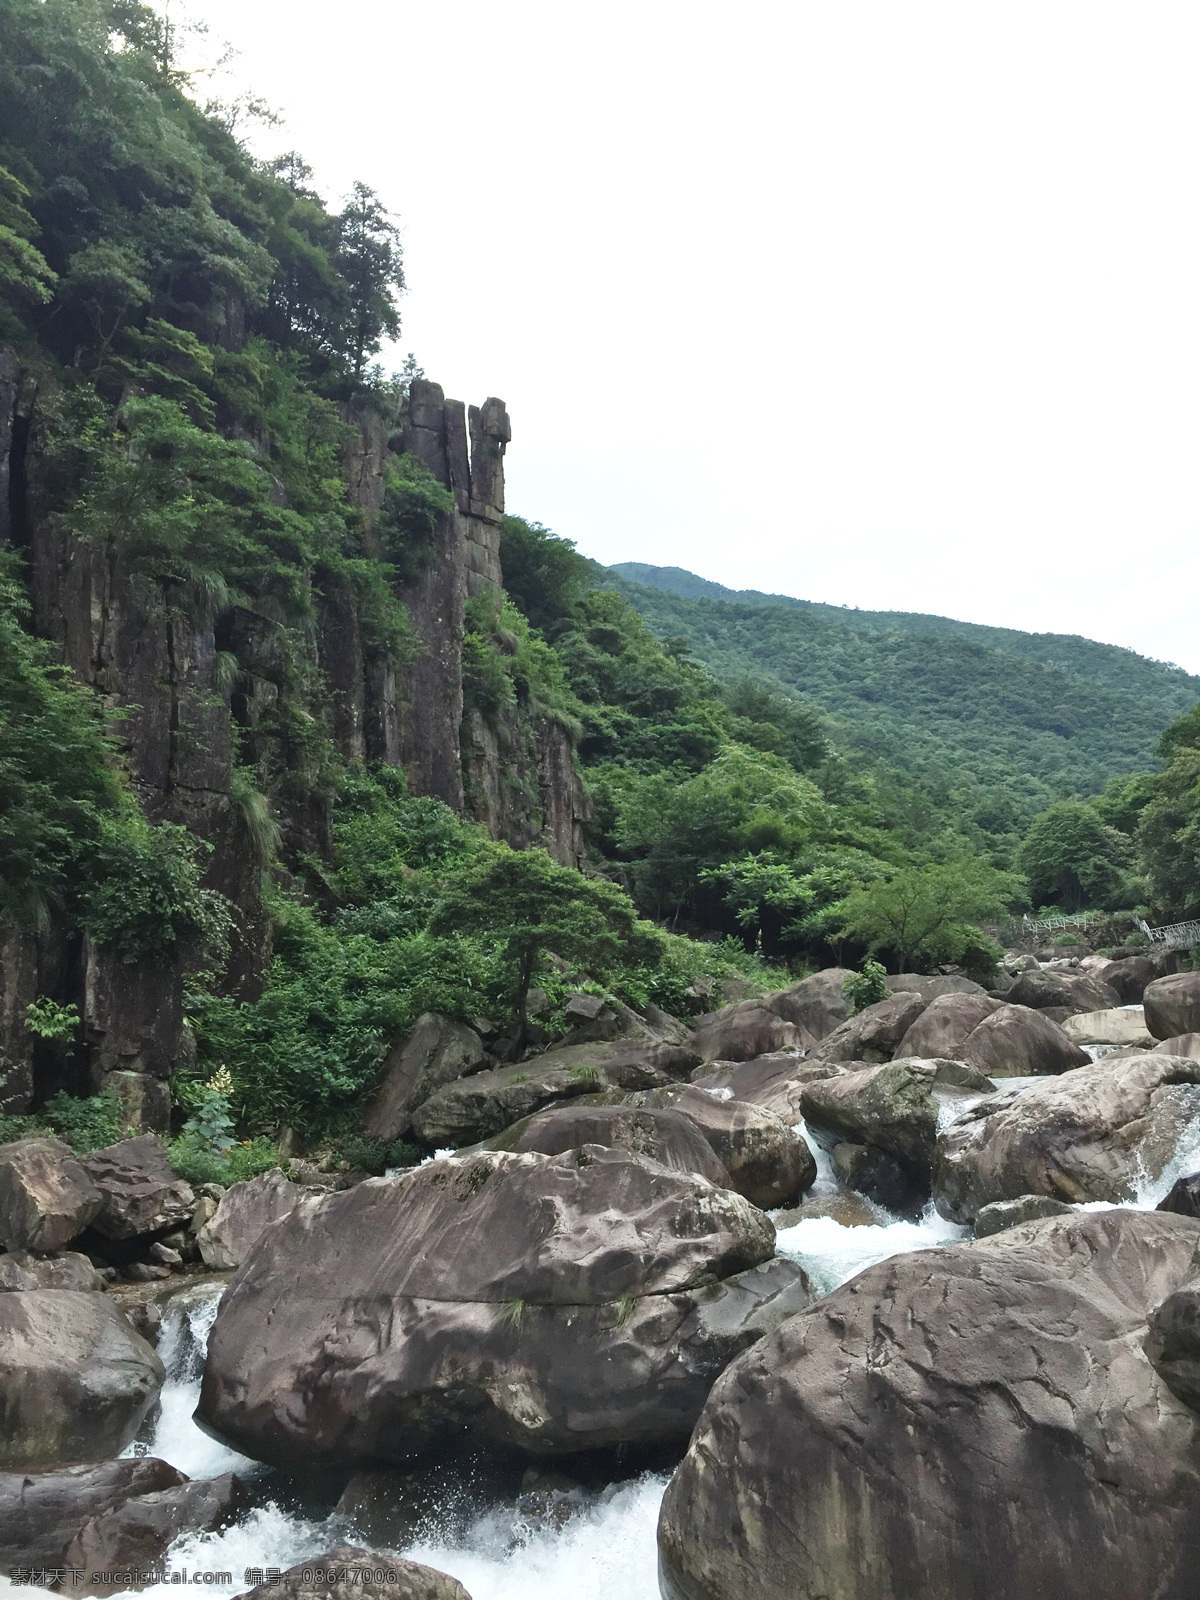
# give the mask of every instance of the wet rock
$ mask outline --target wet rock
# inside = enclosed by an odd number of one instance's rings
[[[928,1001],[951,995],[965,995],[984,996],[987,992],[983,985],[960,975],[926,975],[906,973],[888,976],[885,981],[890,993],[906,991],[921,994]]]
[[[914,1181],[894,1158],[876,1147],[845,1141],[835,1146],[832,1155],[834,1168],[840,1181],[872,1203],[898,1215],[911,1217],[918,1213],[928,1198],[928,1185]]]
[[[1155,1039],[1164,1040],[1192,1032],[1200,1032],[1200,972],[1188,970],[1156,979],[1146,987],[1142,998],[1146,1025]]]
[[[701,1062],[698,1053],[688,1047],[637,1040],[563,1046],[518,1065],[481,1072],[443,1088],[415,1110],[412,1124],[419,1138],[434,1148],[459,1147],[490,1138],[519,1120],[545,1108],[584,1095],[610,1090],[629,1091],[664,1086],[685,1076]]]
[[[830,1218],[843,1227],[878,1226],[880,1220],[865,1198],[857,1194],[849,1194],[837,1192],[807,1199],[799,1207],[776,1213],[774,1219],[777,1230],[782,1231],[806,1221],[818,1218]]]
[[[104,1596],[145,1584],[131,1583],[121,1574],[162,1568],[169,1546],[181,1535],[216,1531],[228,1525],[248,1504],[242,1481],[228,1473],[210,1480],[189,1481],[127,1499],[87,1520],[67,1546],[65,1565],[84,1574],[78,1583],[64,1582],[63,1593]]]
[[[171,1275],[170,1266],[154,1261],[132,1261],[123,1265],[120,1270],[124,1280],[131,1283],[144,1284],[166,1281]]]
[[[212,1270],[227,1270],[240,1266],[264,1230],[288,1215],[298,1206],[316,1197],[324,1191],[305,1188],[288,1180],[280,1169],[273,1169],[254,1178],[231,1186],[223,1195],[212,1217],[197,1231],[196,1240],[204,1264]]]
[[[237,1600],[471,1600],[459,1581],[435,1569],[392,1555],[378,1555],[356,1547],[340,1547],[289,1569],[280,1576],[248,1591]]]
[[[850,1140],[875,1147],[897,1161],[912,1184],[927,1196],[931,1186],[939,1116],[943,1105],[955,1105],[994,1091],[991,1081],[958,1062],[907,1058],[882,1065],[865,1067],[833,1079],[807,1085],[800,1096],[805,1118]]]
[[[553,1108],[522,1121],[489,1142],[493,1149],[556,1155],[588,1145],[597,1145],[647,1157],[672,1170],[696,1174],[721,1187],[733,1187],[730,1176],[696,1123],[672,1108],[568,1105]]]
[[[933,997],[905,1033],[895,1051],[895,1058],[916,1057],[927,1059],[955,1057],[970,1034],[983,1019],[1000,1009],[1000,1004],[984,993],[952,992]]]
[[[1095,975],[1103,982],[1116,992],[1122,1004],[1142,1003],[1145,987],[1159,975],[1154,962],[1146,957],[1134,956],[1108,962],[1099,968]]]
[[[1200,1279],[1194,1279],[1169,1295],[1151,1312],[1146,1348],[1147,1356],[1160,1376],[1174,1395],[1194,1410],[1200,1410]]]
[[[0,1244],[9,1251],[30,1250],[46,1253],[62,1248],[84,1230],[100,1209],[103,1198],[67,1145],[55,1138],[30,1138],[0,1146]]]
[[[716,1385],[664,1500],[659,1529],[663,1595],[680,1600],[790,1600],[816,1595],[844,1600],[1025,1600],[1044,1595],[1060,1600],[1147,1600],[1200,1593],[1200,1418],[1178,1400],[1141,1352],[1151,1309],[1192,1277],[1198,1239],[1195,1222],[1115,1210],[1027,1224],[983,1241],[901,1256],[873,1266],[775,1331],[733,1365]]]
[[[1154,1053],[1158,1053],[1200,1060],[1200,1033],[1189,1033],[1167,1039],[1155,1044],[1152,1048]]]
[[[816,1061],[788,1052],[776,1052],[742,1063],[716,1062],[703,1066],[692,1073],[691,1081],[694,1086],[723,1097],[746,1101],[778,1116],[791,1128],[801,1119],[800,1098],[805,1084],[837,1076],[846,1069],[840,1064]]]
[[[24,1249],[0,1256],[0,1292],[45,1289],[93,1292],[101,1290],[102,1282],[95,1268],[85,1255],[75,1252],[66,1252],[54,1257],[37,1257]]]
[[[703,1061],[721,1060],[742,1061],[784,1049],[805,1047],[814,1041],[807,1033],[758,1001],[751,1000],[733,1004],[698,1019],[694,1042]]]
[[[32,1471],[115,1456],[129,1443],[164,1380],[164,1369],[155,1351],[137,1335],[104,1293],[38,1290],[0,1293],[0,1468],[12,1471]]]
[[[763,1004],[783,1019],[797,1026],[816,1044],[824,1039],[853,1014],[853,1003],[846,994],[844,987],[846,980],[856,975],[851,969],[832,968],[822,970],[793,986],[765,997]]]
[[[1014,1199],[994,1202],[982,1207],[976,1215],[974,1225],[977,1238],[983,1238],[1021,1224],[1053,1216],[1070,1214],[1072,1207],[1068,1204],[1045,1195],[1027,1194]]]
[[[1005,1003],[979,1023],[954,1054],[989,1077],[1050,1075],[1057,1074],[1086,1064],[1089,1058],[1080,1046],[1070,1040],[1059,1025],[1042,1013],[1025,1006]]]
[[[86,1523],[132,1497],[168,1489],[187,1481],[184,1475],[164,1461],[151,1457],[137,1457],[40,1473],[0,1473],[0,1565],[46,1568],[64,1567],[66,1547]]]
[[[826,1061],[880,1063],[889,1061],[911,1026],[924,1011],[928,1002],[919,994],[900,992],[865,1009],[838,1026],[813,1052],[815,1058]]]
[[[1107,1058],[1010,1095],[998,1095],[972,1108],[939,1136],[934,1196],[939,1212],[956,1221],[968,1223],[985,1204],[1040,1193],[1072,1203],[1093,1201],[1124,1202],[1133,1198],[1141,1181],[1159,1176],[1175,1154],[1181,1134],[1200,1112],[1200,1062],[1146,1053],[1129,1057]]]
[[[155,1133],[125,1140],[80,1158],[80,1164],[102,1195],[102,1204],[91,1225],[104,1237],[121,1240],[164,1231],[188,1220],[196,1204],[192,1188],[172,1171],[164,1142]]]
[[[296,1211],[262,1237],[225,1293],[210,1340],[198,1415],[216,1433],[264,1460],[404,1463],[453,1432],[494,1440],[536,1455],[685,1438],[715,1377],[732,1354],[806,1299],[808,1283],[786,1262],[772,1262],[770,1274],[751,1273],[773,1255],[774,1230],[767,1218],[740,1195],[621,1151],[590,1146],[557,1157],[495,1152],[436,1161],[392,1179],[374,1180]]]
[[[1060,1024],[1068,1038],[1080,1046],[1103,1044],[1150,1049],[1155,1041],[1146,1027],[1141,1009],[1108,1009],[1099,1012],[1073,1014]]]
[[[1038,1009],[1053,1007],[1065,1008],[1068,1013],[1086,1013],[1110,1008],[1120,1003],[1117,992],[1095,978],[1080,972],[1040,969],[1021,973],[1006,997],[1008,1003]]]
[[[678,1090],[659,1091],[659,1098],[693,1122],[727,1172],[730,1186],[764,1210],[786,1204],[812,1185],[816,1175],[816,1163],[805,1141],[774,1113],[742,1100],[721,1098],[702,1088],[687,1086]]]
[[[1200,1219],[1200,1173],[1194,1173],[1180,1178],[1174,1184],[1166,1196],[1158,1205],[1157,1210]]]
[[[367,1112],[364,1125],[367,1135],[390,1141],[404,1136],[410,1130],[412,1110],[445,1085],[484,1068],[490,1062],[479,1034],[466,1025],[435,1013],[424,1013],[407,1036],[389,1051],[384,1063],[382,1081]]]

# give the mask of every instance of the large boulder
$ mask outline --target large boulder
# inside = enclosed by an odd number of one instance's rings
[[[746,1000],[698,1018],[694,1037],[696,1047],[705,1062],[717,1060],[740,1061],[787,1049],[803,1049],[815,1042],[805,1030],[786,1020],[758,1000]]]
[[[191,1187],[173,1173],[164,1141],[157,1134],[150,1133],[106,1147],[80,1159],[80,1164],[102,1195],[102,1204],[91,1225],[105,1237],[120,1240],[175,1229],[189,1220],[196,1202]]]
[[[930,1003],[920,994],[903,991],[870,1006],[841,1024],[816,1047],[812,1056],[823,1061],[880,1063],[890,1060],[909,1029]]]
[[[1173,1394],[1194,1410],[1200,1411],[1200,1277],[1169,1294],[1151,1313],[1146,1348],[1148,1358]]]
[[[129,1443],[165,1379],[159,1355],[132,1328],[106,1295],[89,1292],[40,1290],[0,1293],[0,1470],[32,1471],[115,1456]]]
[[[421,1016],[409,1034],[390,1050],[384,1062],[382,1080],[366,1113],[365,1130],[368,1135],[392,1142],[410,1131],[412,1111],[443,1086],[484,1068],[490,1061],[479,1035],[465,1024],[429,1011]]]
[[[776,1113],[716,1091],[689,1086],[680,1089],[655,1092],[654,1099],[687,1117],[701,1133],[728,1174],[729,1186],[765,1210],[788,1204],[814,1183],[817,1164],[807,1144]]]
[[[922,994],[928,1001],[948,995],[986,995],[987,991],[984,986],[968,978],[958,975],[925,975],[913,973],[903,973],[886,977],[885,984],[890,993],[906,991]]]
[[[1150,1049],[1155,1041],[1146,1028],[1143,1014],[1140,1007],[1071,1014],[1060,1025],[1068,1038],[1078,1045],[1109,1045]]]
[[[1151,1309],[1193,1275],[1200,1227],[1188,1220],[1126,1210],[1034,1222],[970,1244],[897,1256],[868,1269],[794,1318],[739,1359],[716,1384],[664,1499],[659,1528],[662,1593],[672,1600],[1035,1600],[1167,1600],[1200,1594],[1200,1417],[1176,1397],[1142,1352]]]
[[[1158,1210],[1200,1219],[1200,1171],[1180,1177],[1173,1185],[1167,1194],[1159,1203]]]
[[[57,1138],[27,1138],[0,1146],[0,1245],[9,1251],[26,1250],[47,1253],[63,1247],[83,1231],[101,1209],[102,1196],[68,1146]]]
[[[0,1565],[44,1568],[64,1568],[66,1547],[88,1521],[107,1513],[128,1498],[172,1488],[186,1481],[185,1475],[166,1462],[153,1457],[134,1457],[40,1473],[0,1472]]]
[[[895,1051],[895,1059],[910,1057],[933,1059],[955,1057],[971,1032],[986,1017],[1000,1009],[1000,1003],[983,992],[951,992],[931,997],[928,1004],[906,1031]]]
[[[419,1138],[434,1148],[460,1147],[493,1137],[511,1124],[544,1108],[588,1094],[616,1090],[624,1092],[661,1087],[684,1078],[701,1062],[698,1053],[689,1047],[634,1040],[558,1047],[517,1066],[482,1071],[443,1087],[414,1110],[411,1124]]]
[[[814,1042],[820,1042],[853,1014],[853,1003],[845,993],[845,982],[856,975],[851,969],[834,968],[822,970],[788,988],[765,997],[763,1004],[783,1019],[799,1028]]]
[[[293,1466],[299,1461],[402,1463],[455,1433],[488,1439],[537,1455],[686,1438],[715,1377],[733,1355],[808,1300],[807,1280],[773,1255],[774,1231],[768,1219],[740,1195],[621,1151],[589,1146],[557,1156],[496,1152],[438,1160],[391,1179],[370,1180],[297,1211],[263,1235],[225,1292],[209,1342],[198,1415],[207,1428],[257,1458]]]
[[[392,1555],[381,1555],[348,1545],[314,1557],[252,1588],[237,1600],[471,1600],[459,1581],[436,1569]]]
[[[1200,1060],[1200,1033],[1194,1032],[1169,1038],[1155,1044],[1152,1048],[1154,1053],[1158,1053]]]
[[[1200,1031],[1200,971],[1186,971],[1158,978],[1147,986],[1143,995],[1143,1004],[1146,1026],[1156,1039],[1165,1040],[1180,1035]]]
[[[803,1088],[807,1083],[837,1076],[846,1069],[840,1064],[815,1061],[784,1052],[778,1052],[740,1063],[714,1062],[692,1072],[691,1083],[710,1092],[728,1091],[731,1098],[747,1101],[777,1115],[790,1127],[796,1124],[802,1116],[800,1101]]]
[[[196,1242],[205,1265],[212,1270],[227,1270],[239,1267],[265,1229],[286,1217],[300,1204],[320,1197],[326,1191],[293,1183],[277,1167],[250,1180],[231,1185],[223,1194],[212,1217],[196,1232]]]
[[[102,1290],[102,1281],[88,1257],[78,1252],[65,1252],[55,1257],[40,1257],[23,1250],[0,1255],[0,1292],[45,1289],[93,1292]]]
[[[1122,1005],[1142,1003],[1145,987],[1159,975],[1155,962],[1146,957],[1135,956],[1105,963],[1095,974],[1100,980],[1116,992]]]
[[[1116,991],[1089,974],[1058,969],[1040,969],[1021,973],[1005,997],[1009,1004],[1026,1006],[1034,1009],[1061,1008],[1070,1013],[1084,1013],[1106,1009],[1122,1003]]]
[[[1086,1064],[1089,1059],[1085,1051],[1066,1036],[1061,1026],[1039,1011],[1020,1005],[1005,1003],[980,1021],[955,1052],[960,1059],[990,1077],[1019,1077],[1057,1074]]]
[[[65,1567],[81,1572],[80,1581],[64,1583],[64,1592],[80,1596],[105,1596],[131,1588],[126,1573],[162,1569],[170,1545],[184,1534],[211,1533],[228,1525],[249,1504],[245,1490],[237,1476],[227,1474],[206,1480],[190,1481],[127,1499],[101,1511],[83,1524],[65,1549]]]
[[[721,1187],[737,1187],[696,1123],[678,1111],[669,1108],[570,1104],[549,1109],[523,1120],[489,1142],[490,1148],[555,1156],[588,1145],[596,1145],[640,1155],[674,1171],[696,1174]]]
[[[875,1147],[893,1157],[914,1184],[928,1195],[931,1185],[939,1119],[944,1108],[956,1108],[993,1093],[989,1079],[956,1061],[907,1058],[881,1065],[868,1066],[822,1082],[809,1083],[802,1092],[801,1103],[806,1120],[839,1134],[843,1139]]]
[[[1012,1094],[1001,1094],[978,1103],[939,1136],[934,1198],[940,1213],[958,1222],[969,1222],[983,1205],[1028,1194],[1044,1194],[1073,1203],[1097,1201],[1120,1203],[1134,1199],[1141,1185],[1162,1175],[1176,1153],[1181,1135],[1200,1113],[1200,1062],[1145,1053],[1128,1057],[1107,1058]]]

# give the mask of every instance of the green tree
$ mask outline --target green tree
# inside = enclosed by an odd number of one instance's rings
[[[1167,917],[1188,918],[1200,912],[1200,705],[1165,730],[1157,751],[1166,764],[1165,772],[1149,780],[1153,796],[1142,812],[1138,834],[1140,856],[1148,874],[1157,906]]]
[[[1002,915],[1010,906],[1023,900],[1023,885],[1016,875],[996,870],[977,860],[969,858],[945,863],[901,868],[888,877],[853,889],[837,910],[843,937],[864,945],[871,954],[886,952],[897,962],[897,970],[912,970],[915,963],[932,964],[961,961],[969,952],[986,948],[978,923]]]
[[[633,904],[619,886],[600,879],[589,879],[573,869],[558,865],[542,850],[515,851],[506,845],[493,845],[448,881],[430,924],[432,934],[467,933],[500,943],[513,969],[512,1012],[518,1049],[526,1027],[528,993],[539,957],[550,951],[566,960],[582,962],[593,977],[602,977],[621,965],[653,965],[660,945],[654,930],[639,921]]]
[[[1054,903],[1069,911],[1112,904],[1121,894],[1133,853],[1127,837],[1105,823],[1096,807],[1071,799],[1058,801],[1034,821],[1018,850],[1015,862],[1028,878],[1030,895],[1035,905]]]
[[[347,309],[342,340],[345,357],[355,384],[363,380],[367,359],[378,351],[384,338],[395,339],[400,332],[400,320],[394,297],[405,289],[399,232],[373,190],[357,181],[338,220],[338,246],[336,266],[346,287]]]

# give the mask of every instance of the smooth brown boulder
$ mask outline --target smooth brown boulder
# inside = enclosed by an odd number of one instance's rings
[[[38,1290],[0,1293],[0,1470],[31,1471],[114,1457],[130,1442],[165,1379],[161,1360],[103,1293]]]
[[[697,1069],[691,1075],[692,1084],[701,1088],[718,1091],[728,1089],[734,1099],[747,1101],[777,1115],[791,1128],[802,1116],[800,1101],[804,1084],[837,1076],[845,1069],[842,1064],[817,1061],[778,1051],[743,1063],[715,1062]]]
[[[1070,1040],[1059,1025],[1043,1014],[1025,1006],[1005,1003],[979,1023],[955,1052],[957,1057],[989,1077],[1017,1077],[1058,1074],[1087,1064],[1089,1058],[1082,1048]]]
[[[820,1042],[853,1014],[853,1003],[845,992],[845,982],[856,975],[852,969],[833,968],[822,970],[786,989],[766,996],[762,1003],[784,1020],[799,1028],[815,1043]]]
[[[833,1062],[856,1062],[879,1063],[890,1060],[909,1029],[930,1003],[920,994],[901,992],[866,1008],[837,1027],[812,1053],[815,1059]]]
[[[941,1214],[966,1223],[987,1203],[1042,1193],[1072,1203],[1099,1201],[1119,1203],[1133,1199],[1143,1181],[1161,1176],[1175,1155],[1180,1137],[1200,1111],[1200,1062],[1145,1053],[1127,1057],[1109,1057],[1009,1095],[1001,1094],[980,1103],[938,1137],[934,1199]]]
[[[1147,1027],[1155,1039],[1164,1040],[1188,1033],[1200,1032],[1200,972],[1189,971],[1172,974],[1155,980],[1146,987],[1143,996],[1143,1008]]]
[[[23,1250],[0,1255],[0,1292],[43,1289],[71,1290],[83,1292],[102,1290],[102,1282],[88,1257],[77,1252],[66,1252],[54,1257],[40,1257]]]
[[[912,1217],[922,1209],[929,1196],[928,1182],[916,1182],[892,1156],[875,1146],[844,1141],[835,1146],[832,1152],[833,1167],[839,1181],[876,1206],[903,1217]]]
[[[982,1241],[899,1256],[872,1267],[796,1316],[736,1361],[716,1384],[664,1500],[659,1527],[662,1593],[669,1600],[1096,1600],[1184,1600],[1200,1592],[1200,1417],[1176,1397],[1143,1353],[1151,1309],[1193,1277],[1200,1231],[1195,1222],[1131,1210],[1028,1223]]]
[[[515,1125],[488,1143],[494,1149],[556,1155],[591,1144],[642,1155],[672,1170],[696,1174],[721,1187],[734,1187],[727,1171],[694,1121],[674,1109],[653,1107],[599,1106],[573,1104],[549,1109]]]
[[[31,1250],[44,1254],[62,1248],[84,1230],[100,1210],[103,1198],[66,1143],[50,1137],[24,1139],[0,1146],[0,1244],[8,1251]]]
[[[1116,992],[1122,1004],[1142,1003],[1145,987],[1159,975],[1155,963],[1147,957],[1129,957],[1104,964],[1094,975]]]
[[[1154,1040],[1146,1028],[1141,1008],[1121,1008],[1089,1013],[1074,1013],[1059,1024],[1067,1037],[1080,1046],[1093,1045],[1112,1045],[1125,1048],[1139,1048],[1147,1050],[1153,1047]]]
[[[976,1238],[983,1238],[1021,1224],[1049,1217],[1069,1214],[1073,1209],[1068,1203],[1043,1195],[1029,1194],[1010,1200],[993,1202],[981,1208],[973,1219]]]
[[[432,1012],[421,1015],[409,1034],[389,1051],[384,1061],[382,1077],[365,1118],[364,1127],[367,1134],[390,1142],[410,1132],[412,1111],[442,1087],[491,1064],[479,1035],[469,1026]]]
[[[815,1042],[804,1030],[785,1020],[761,1002],[752,1000],[728,1006],[698,1019],[694,1036],[695,1045],[703,1061],[725,1060],[740,1061],[791,1048],[802,1049]]]
[[[162,1568],[170,1545],[183,1534],[214,1532],[228,1525],[249,1503],[242,1481],[230,1473],[208,1480],[189,1481],[127,1499],[101,1511],[82,1526],[66,1547],[64,1565],[81,1573],[79,1581],[65,1580],[62,1592],[79,1596],[104,1596],[145,1585],[129,1583],[123,1574]]]
[[[196,1242],[205,1265],[212,1270],[228,1270],[240,1266],[262,1233],[303,1203],[320,1197],[325,1191],[292,1183],[277,1167],[250,1180],[231,1185],[222,1196],[213,1215],[196,1233]]]
[[[405,1463],[454,1434],[506,1444],[535,1455],[685,1439],[716,1376],[734,1355],[809,1299],[807,1279],[791,1262],[772,1258],[775,1231],[764,1214],[737,1193],[617,1150],[589,1146],[557,1156],[496,1152],[435,1161],[391,1179],[370,1180],[297,1211],[263,1235],[225,1293],[210,1337],[198,1414],[206,1428],[259,1459],[276,1462]]]
[[[790,1203],[816,1180],[816,1162],[806,1143],[779,1116],[756,1105],[698,1087],[690,1086],[661,1092],[655,1097],[689,1119],[700,1131],[727,1172],[730,1186],[764,1210]]]
[[[344,1546],[312,1558],[249,1590],[236,1600],[471,1600],[467,1592],[457,1580],[438,1570],[392,1555],[375,1554],[357,1547]]]
[[[158,1135],[151,1133],[117,1143],[80,1158],[80,1164],[102,1195],[101,1207],[91,1223],[95,1230],[110,1239],[123,1240],[176,1228],[189,1220],[195,1205],[193,1190],[171,1168],[166,1145]]]
[[[880,1065],[868,1066],[827,1081],[811,1083],[802,1091],[801,1102],[805,1119],[854,1142],[871,1145],[894,1158],[910,1179],[928,1195],[931,1184],[939,1118],[942,1107],[953,1107],[994,1092],[989,1079],[956,1061],[907,1058]]]
[[[932,998],[905,1033],[896,1049],[894,1058],[915,1057],[930,1059],[955,1057],[971,1032],[983,1019],[1000,1009],[1000,1003],[982,992],[952,992]]]
[[[889,975],[884,981],[890,993],[905,991],[922,994],[928,1002],[940,997],[957,994],[964,995],[986,995],[987,991],[984,986],[966,977],[957,975],[925,975],[913,973]]]
[[[39,1473],[0,1473],[0,1565],[45,1568],[64,1567],[67,1545],[88,1521],[113,1509],[126,1499],[167,1489],[187,1481],[184,1475],[166,1462],[153,1457],[136,1457]]]
[[[1089,974],[1050,969],[1022,972],[1006,995],[1008,1003],[1038,1009],[1063,1008],[1069,1013],[1093,1012],[1116,1006],[1121,1002],[1116,991]]]
[[[461,1147],[491,1138],[515,1122],[549,1106],[589,1094],[617,1090],[624,1092],[660,1087],[685,1078],[700,1062],[698,1051],[686,1046],[635,1040],[561,1046],[518,1065],[479,1072],[443,1087],[414,1110],[412,1121],[416,1136],[434,1148]]]

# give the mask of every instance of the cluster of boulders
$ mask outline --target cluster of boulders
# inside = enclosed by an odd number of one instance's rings
[[[163,1378],[157,1358],[99,1287],[166,1248],[233,1272],[210,1337],[197,1419],[214,1435],[266,1463],[400,1472],[457,1443],[542,1458],[633,1446],[691,1445],[663,1508],[663,1581],[676,1600],[814,1593],[847,1599],[1106,1593],[1182,1596],[1196,1587],[1200,1358],[1200,1176],[1175,1185],[1160,1211],[1078,1212],[1080,1202],[1121,1204],[1167,1182],[1200,1110],[1200,972],[1162,972],[1138,955],[1110,965],[1014,962],[989,990],[959,975],[891,977],[887,998],[855,1014],[838,968],[761,998],[737,995],[689,1029],[663,1013],[581,994],[569,1038],[520,1063],[495,1062],[478,1031],[431,1014],[390,1054],[365,1125],[372,1136],[455,1147],[409,1170],[335,1189],[273,1172],[224,1192],[195,1195],[136,1139],[81,1160],[42,1139],[0,1148],[0,1375],[10,1440],[2,1463],[54,1503],[66,1464],[111,1458],[131,1437]],[[917,1215],[931,1201],[976,1240],[885,1262],[821,1298],[797,1263],[776,1251],[776,1227],[819,1214],[857,1223]],[[190,1487],[175,1481],[126,1493],[118,1523],[153,1545],[157,1499]],[[842,1195],[805,1201],[818,1170],[808,1136],[827,1149]],[[197,1517],[228,1515],[241,1489],[231,1481],[220,1510],[196,1493]],[[284,1574],[278,1600],[306,1593],[302,1575]],[[54,1549],[83,1552],[81,1522]]]

